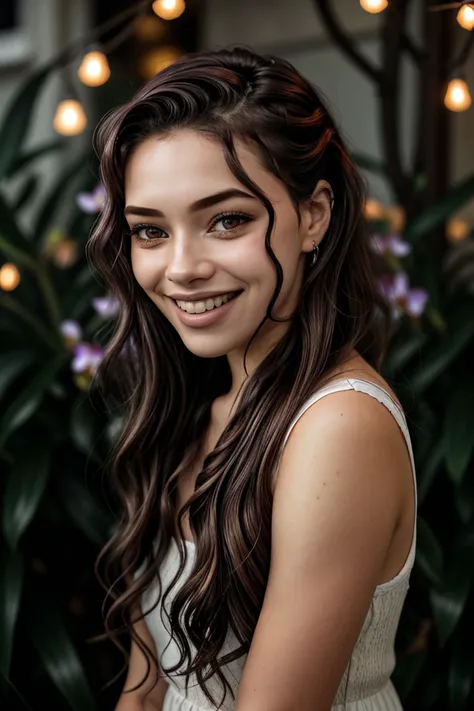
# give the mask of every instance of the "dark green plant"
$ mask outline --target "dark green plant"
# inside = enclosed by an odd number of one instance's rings
[[[23,147],[35,102],[48,73],[37,72],[22,88],[5,113],[0,129],[0,253],[3,261],[13,262],[20,269],[21,283],[12,293],[0,292],[0,451],[3,503],[1,540],[0,657],[3,696],[9,709],[42,708],[81,711],[112,708],[113,689],[107,698],[100,689],[120,670],[121,662],[112,648],[91,647],[86,640],[102,631],[101,612],[102,594],[95,580],[92,563],[113,526],[113,497],[103,490],[102,470],[113,435],[113,422],[71,373],[71,352],[60,328],[65,319],[79,321],[88,340],[97,337],[98,320],[90,301],[103,292],[93,279],[82,254],[92,220],[75,207],[74,193],[95,186],[95,161],[85,154],[61,174],[34,212],[32,230],[25,229],[19,219],[22,206],[36,197],[39,179],[34,162],[45,154],[66,149],[58,140],[27,153]],[[415,450],[419,490],[419,524],[417,560],[397,642],[399,656],[394,678],[407,710],[462,711],[473,706],[474,659],[469,645],[473,619],[474,535],[474,426],[470,417],[474,404],[474,302],[464,263],[446,268],[446,259],[430,249],[431,234],[474,195],[474,175],[453,188],[435,204],[414,214],[402,234],[414,249],[402,262],[388,267],[405,270],[411,283],[427,290],[430,301],[419,320],[402,314],[384,370],[405,405]],[[71,207],[60,231],[76,240],[81,257],[65,270],[50,261],[56,242],[50,237],[65,199]],[[388,221],[373,222],[374,233],[388,234]],[[382,169],[372,159],[359,157],[366,170]],[[13,199],[9,189],[12,178],[20,185]],[[106,328],[99,339],[106,341]]]
[[[14,291],[0,291],[0,459],[2,470],[2,521],[0,551],[0,666],[3,708],[14,709],[42,708],[93,711],[111,703],[101,689],[116,673],[115,650],[90,646],[86,640],[102,631],[101,608],[103,594],[94,576],[94,560],[111,531],[113,520],[103,487],[101,467],[111,443],[107,436],[110,420],[83,387],[91,372],[74,375],[71,369],[72,352],[60,325],[69,318],[81,321],[86,339],[94,337],[99,321],[90,301],[104,292],[92,277],[84,257],[84,247],[93,219],[76,208],[74,194],[95,184],[95,161],[88,153],[80,156],[57,176],[41,201],[37,199],[40,176],[35,161],[53,151],[66,151],[65,141],[54,141],[27,152],[24,147],[32,112],[51,67],[30,77],[6,110],[0,129],[0,264],[13,263],[19,270],[21,281]],[[34,201],[31,230],[24,227],[23,213],[25,204]],[[58,222],[64,200],[70,205],[66,218]],[[13,198],[12,179],[17,187]]]

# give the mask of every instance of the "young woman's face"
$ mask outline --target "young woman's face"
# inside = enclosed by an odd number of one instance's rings
[[[259,200],[237,180],[226,163],[219,141],[190,130],[181,130],[167,137],[150,137],[140,144],[130,158],[126,167],[125,188],[126,217],[131,230],[131,255],[133,272],[138,283],[174,327],[189,350],[200,357],[214,357],[243,352],[265,314],[276,285],[275,268],[265,249],[264,242],[269,215]],[[236,142],[236,152],[245,171],[268,197],[275,211],[275,223],[270,244],[283,270],[284,280],[273,314],[288,317],[296,307],[301,285],[305,254],[313,249],[312,239],[319,243],[325,230],[324,211],[304,216],[299,227],[297,215],[283,184],[263,168],[256,155],[246,144]],[[287,325],[267,322],[254,343],[263,338],[267,347],[278,341]],[[215,295],[234,295],[237,291],[237,296],[226,304],[210,299]],[[183,308],[196,311],[205,313],[186,313]]]

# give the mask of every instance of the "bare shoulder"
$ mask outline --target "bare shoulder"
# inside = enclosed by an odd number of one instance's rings
[[[312,515],[317,516],[325,500],[334,514],[334,524],[353,521],[358,517],[355,508],[365,512],[375,527],[370,533],[377,536],[376,519],[382,518],[379,534],[384,530],[387,548],[406,506],[407,483],[410,479],[410,461],[405,440],[398,424],[386,406],[366,393],[349,389],[331,393],[315,402],[301,415],[290,434],[281,458],[274,491],[273,524],[274,531],[279,528],[279,519],[290,515],[290,506],[298,507],[301,503],[294,500],[296,486],[312,511]]]

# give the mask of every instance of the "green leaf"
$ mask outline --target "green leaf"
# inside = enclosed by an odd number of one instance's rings
[[[98,503],[97,498],[93,496],[82,480],[76,475],[71,473],[68,477],[64,477],[59,483],[60,492],[65,509],[78,528],[85,534],[90,541],[99,546],[103,546],[110,537],[114,522],[110,513]]]
[[[37,98],[51,70],[50,66],[42,68],[34,73],[22,84],[17,92],[13,97],[4,115],[0,128],[0,178],[6,176],[17,157],[21,149],[29,127]]]
[[[424,465],[418,468],[418,499],[419,505],[424,501],[432,485],[438,474],[442,469],[442,465],[445,454],[445,443],[443,439],[438,439],[431,449],[428,457]]]
[[[0,399],[12,383],[19,376],[37,360],[38,355],[29,350],[15,350],[0,355]]]
[[[26,422],[33,414],[39,406],[45,391],[53,379],[59,369],[64,363],[69,354],[62,354],[46,364],[18,395],[5,410],[0,420],[0,448],[3,447],[11,433]]]
[[[393,376],[399,371],[416,355],[420,355],[421,350],[428,340],[427,334],[423,333],[416,333],[405,340],[399,345],[391,349],[387,360],[386,367],[387,371]]]
[[[46,487],[50,471],[51,453],[51,443],[40,443],[30,442],[27,449],[19,457],[11,468],[7,481],[4,499],[3,524],[4,535],[12,549],[16,548],[19,540],[34,516]]]
[[[98,414],[94,409],[88,397],[81,394],[73,403],[71,417],[71,437],[78,450],[90,457],[94,455],[95,442],[98,436]]]
[[[448,192],[445,197],[440,200],[408,224],[404,232],[404,236],[410,243],[415,244],[423,237],[441,225],[457,211],[471,200],[474,196],[474,175],[471,175]]]
[[[91,693],[83,667],[59,612],[50,600],[40,599],[35,606],[29,610],[31,617],[31,636],[35,647],[46,671],[55,685],[74,711],[97,711],[97,705]]]
[[[423,518],[418,517],[417,532],[417,548],[416,561],[423,572],[433,583],[437,584],[441,583],[443,567],[443,551],[434,534],[431,528]]]
[[[12,210],[16,213],[29,201],[36,192],[38,188],[39,182],[39,177],[34,174],[30,174],[23,183],[21,189],[16,197],[12,206]]]
[[[0,670],[4,677],[8,678],[11,660],[14,634],[20,603],[23,585],[24,569],[22,556],[17,552],[11,552],[4,545],[0,559],[0,577],[1,581],[0,590]]]
[[[444,433],[447,469],[452,480],[456,485],[460,484],[467,468],[474,448],[474,427],[472,416],[474,409],[474,379],[463,378],[449,395],[444,423]]]
[[[471,563],[474,559],[474,528],[472,527],[464,531],[455,542],[453,548],[448,557],[444,580],[444,588],[431,590],[430,599],[441,647],[445,644],[454,631],[465,609],[470,593],[474,577],[474,567]]]
[[[474,657],[472,653],[472,633],[468,627],[461,627],[454,642],[452,653],[449,660],[448,688],[449,696],[449,702],[451,711],[468,711],[467,703],[474,683]]]
[[[80,178],[83,171],[88,169],[87,157],[82,154],[64,169],[60,174],[48,192],[39,211],[35,221],[36,233],[35,237],[38,241],[44,238],[48,230],[53,224],[58,209],[64,200],[70,187],[71,183]]]
[[[416,372],[409,379],[413,389],[418,395],[438,378],[457,357],[467,345],[474,335],[474,321],[473,314],[466,314],[465,321],[456,327],[452,322],[447,332],[426,356]]]
[[[16,262],[19,266],[23,265],[29,268],[34,268],[35,264],[36,252],[34,246],[25,236],[16,221],[12,207],[0,192],[0,213],[1,217],[0,228],[0,251],[4,253],[6,257]]]
[[[63,140],[56,139],[50,142],[29,150],[17,156],[10,166],[5,176],[8,178],[14,177],[16,173],[25,168],[38,159],[65,147],[66,144]]]

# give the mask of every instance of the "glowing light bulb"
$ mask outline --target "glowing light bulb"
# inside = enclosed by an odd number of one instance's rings
[[[59,102],[53,121],[53,127],[57,133],[68,136],[77,135],[81,133],[85,128],[87,124],[87,119],[81,104],[76,100],[69,99]]]
[[[150,79],[162,70],[173,63],[182,56],[182,52],[178,48],[171,46],[164,46],[150,51],[143,56],[140,62],[140,72],[145,79]]]
[[[166,20],[170,20],[178,18],[185,10],[185,0],[155,0],[153,3],[152,8],[156,15]]]
[[[0,269],[0,288],[6,291],[11,291],[15,289],[20,282],[20,274],[18,269],[15,265],[10,263],[5,263]]]
[[[166,31],[166,25],[155,15],[142,15],[137,18],[134,27],[134,33],[140,40],[147,41],[161,40],[164,36]]]
[[[461,27],[467,30],[474,30],[474,4],[464,4],[460,9],[457,15],[457,21]]]
[[[372,198],[368,198],[365,203],[364,210],[364,214],[366,219],[371,220],[377,220],[384,219],[386,212],[385,208],[380,202]]]
[[[467,84],[462,78],[451,79],[448,85],[444,101],[446,107],[452,111],[459,112],[467,110],[471,106],[472,101]]]
[[[83,84],[93,87],[99,86],[105,83],[110,77],[111,72],[106,55],[102,52],[97,50],[88,52],[83,58],[78,70],[78,77]]]
[[[381,12],[387,8],[388,4],[388,0],[360,0],[360,4],[363,9],[368,12],[372,14],[376,14]]]
[[[464,239],[469,235],[470,229],[468,223],[463,220],[456,218],[452,218],[454,219],[449,220],[446,227],[446,231],[448,239],[453,243],[458,242]]]

